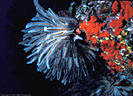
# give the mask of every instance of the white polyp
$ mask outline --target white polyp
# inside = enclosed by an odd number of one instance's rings
[[[45,27],[44,26],[44,31],[49,31],[47,29],[49,28]]]

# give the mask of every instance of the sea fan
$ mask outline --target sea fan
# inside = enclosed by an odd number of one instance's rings
[[[27,47],[23,49],[26,51],[24,52],[28,52],[32,49],[32,53],[28,56],[27,55],[27,59],[32,59],[26,64],[31,64],[37,60],[37,66],[38,66],[37,70],[44,73],[47,73],[46,78],[50,78],[52,80],[56,77],[58,81],[62,78],[61,82],[65,84],[74,80],[78,80],[78,78],[87,77],[88,73],[87,66],[85,61],[84,56],[91,62],[91,65],[94,61],[95,55],[91,49],[89,49],[88,45],[86,46],[87,45],[81,46],[84,44],[77,44],[77,40],[81,41],[84,39],[75,33],[75,29],[77,28],[78,23],[74,18],[68,17],[60,17],[56,14],[49,8],[48,10],[45,10],[39,5],[38,0],[34,0],[34,2],[37,12],[36,16],[32,18],[32,22],[27,24],[25,28],[25,29],[21,31],[24,32],[23,41],[19,43]],[[85,48],[83,47],[85,46],[86,53],[84,53],[80,52],[79,47]],[[63,73],[63,78],[62,76]]]

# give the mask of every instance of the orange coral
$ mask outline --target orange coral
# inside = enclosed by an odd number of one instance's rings
[[[97,21],[96,23],[97,19],[95,16],[91,16],[89,21],[87,23],[84,19],[83,23],[80,23],[80,30],[82,30],[82,28],[85,32],[87,37],[87,41],[92,40],[90,38],[93,36],[98,36],[99,32],[101,31],[101,27],[102,27],[107,23],[103,23],[99,24]],[[96,42],[95,41],[95,43],[96,43]]]
[[[112,6],[112,13],[115,14],[118,12],[120,6],[119,5],[118,1],[114,1],[114,2]]]
[[[129,20],[132,16],[133,18],[133,7],[131,5],[131,1],[120,1],[121,5],[121,17],[126,20]],[[122,15],[123,11],[125,13],[124,16]]]
[[[131,5],[131,1],[120,1],[121,6],[120,15],[118,20],[113,20],[109,25],[110,27],[115,28],[114,36],[115,35],[116,36],[120,34],[121,32],[122,31],[124,30],[122,28],[123,24],[124,19],[125,20],[129,20],[132,16],[133,18],[133,7]],[[118,1],[115,1],[112,6],[112,12],[113,14],[118,12],[118,8],[117,4],[118,6]],[[123,14],[124,12],[124,16]]]
[[[133,7],[131,5],[131,1],[121,1],[119,0],[120,4],[120,6],[118,2],[119,1],[114,1],[113,5],[112,6],[112,13],[115,14],[118,12],[119,8],[120,8],[120,19],[122,19],[129,20],[132,16],[133,18]],[[119,7],[121,6],[121,8]],[[124,16],[123,14],[124,12]]]
[[[115,36],[119,35],[122,30],[122,28],[121,28],[123,25],[123,19],[119,19],[117,20],[113,20],[109,25],[110,27],[115,28],[114,36],[115,34]]]
[[[120,12],[119,19],[113,20],[109,23],[109,27],[115,29],[114,31],[113,29],[113,36],[116,36],[119,41],[120,42],[116,42],[111,38],[112,34],[111,35],[108,31],[104,31],[103,32],[102,27],[106,25],[106,23],[101,23],[97,22],[97,18],[94,16],[90,16],[90,20],[88,22],[84,20],[83,22],[78,25],[80,26],[79,30],[84,30],[87,38],[86,42],[91,41],[92,43],[91,47],[92,46],[95,45],[99,42],[102,51],[101,55],[107,62],[113,74],[114,70],[121,72],[123,71],[123,69],[128,67],[131,68],[133,67],[133,62],[132,62],[128,59],[127,58],[128,62],[126,62],[122,54],[127,55],[129,54],[129,50],[126,49],[127,47],[124,40],[121,37],[122,36],[121,33],[123,30],[123,21],[125,20],[129,20],[132,16],[133,18],[133,7],[131,5],[131,1],[120,1],[120,3],[117,2],[119,1],[114,1],[113,5],[112,6],[112,13],[114,14],[118,13],[120,7]],[[123,49],[127,51],[125,51],[123,53]],[[126,64],[124,63],[128,63],[128,66]],[[120,4],[121,5],[121,9],[120,6]],[[120,36],[120,39],[119,37]]]
[[[109,37],[110,35],[107,31],[103,31],[102,34],[100,31],[99,36],[99,38],[105,37]]]

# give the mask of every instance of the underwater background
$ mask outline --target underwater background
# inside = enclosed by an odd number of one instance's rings
[[[120,96],[127,96],[122,94],[129,94],[126,92],[131,91],[128,96],[133,96],[132,94],[133,92],[132,88],[133,89],[132,85],[133,79],[132,75],[133,73],[133,69],[129,70],[131,74],[128,76],[132,78],[125,77],[128,75],[128,71],[123,75],[119,74],[112,76],[109,71],[106,65],[104,60],[100,58],[97,58],[93,61],[99,62],[101,63],[94,63],[92,62],[96,68],[94,72],[90,63],[88,69],[89,76],[85,79],[80,80],[77,82],[72,82],[69,84],[63,85],[60,81],[56,80],[51,81],[48,79],[44,79],[45,75],[40,72],[37,72],[37,67],[35,63],[29,65],[25,63],[29,60],[26,59],[27,54],[24,51],[24,46],[19,45],[18,43],[21,42],[24,34],[21,31],[25,26],[27,23],[31,22],[31,18],[33,18],[36,14],[36,9],[33,3],[33,0],[4,0],[0,0],[0,29],[1,34],[0,41],[0,49],[1,53],[0,58],[0,96],[56,96],[104,96],[99,94],[103,94],[106,96],[117,96],[117,94],[120,94]],[[40,5],[45,9],[51,8],[55,13],[61,12],[61,9],[62,11],[67,13],[61,14],[58,15],[63,15],[67,17],[66,15],[70,15],[65,11],[64,10],[67,10],[73,0],[39,0]],[[98,22],[103,22],[105,18],[102,18],[107,15],[108,18],[108,12],[112,14],[115,14],[121,10],[115,5],[120,5],[120,2],[113,0],[112,2],[114,9],[112,13],[111,12],[107,7],[107,9],[108,10],[101,10],[103,17],[101,16]],[[96,20],[95,16],[97,16],[97,14],[95,14],[97,10],[93,10],[93,8],[95,9],[94,5],[88,0],[90,2],[88,9],[90,9],[90,18],[86,18],[89,22],[89,19],[93,21],[88,23],[88,24],[92,25]],[[85,13],[87,13],[87,12],[83,10],[78,10],[81,8],[80,7],[84,9],[85,7],[84,6],[80,6],[81,2],[81,1],[85,1],[86,2],[87,0],[75,0],[77,8],[76,12],[82,16],[84,17],[89,16],[88,14],[84,16],[84,14]],[[79,25],[82,30],[78,31],[76,30],[77,33],[83,31],[83,30],[87,33],[87,29],[91,28],[85,21],[81,22],[79,19]],[[120,25],[114,22],[120,23],[118,22],[113,18],[106,21],[110,22],[112,20],[113,22],[111,26],[115,26],[115,24],[119,27]],[[83,53],[88,52],[84,50],[84,43],[80,41],[79,45],[83,51]],[[100,28],[98,27],[100,26],[104,26],[104,23],[96,23],[100,25],[96,27]],[[96,44],[95,40],[93,41],[94,37],[90,41],[95,44]],[[105,41],[105,48],[114,46],[115,45],[109,46],[107,46]],[[92,56],[88,56],[86,60],[93,60],[89,58]],[[117,71],[122,71],[117,65]],[[132,9],[130,11],[132,14],[133,8],[128,7]],[[87,38],[88,37],[93,34],[88,34],[87,35]],[[103,55],[104,59],[109,59]],[[82,12],[83,11],[84,13],[82,15],[79,13]],[[121,22],[126,25],[127,22]],[[114,72],[115,74],[115,71],[111,70],[112,74]],[[108,0],[104,0],[109,4]],[[102,8],[98,6],[97,6],[96,8]],[[80,35],[84,35],[80,37],[84,37],[85,34]],[[97,52],[97,54],[95,55],[97,55],[101,54]],[[105,6],[103,6],[103,9],[105,8],[106,9]],[[103,42],[105,40],[103,40],[99,42]],[[80,19],[84,19],[85,18],[78,18]],[[89,29],[88,33],[91,31]],[[131,43],[130,41],[131,45],[132,47],[132,41]],[[132,68],[132,62],[131,64],[130,68],[131,66]],[[86,39],[89,41],[89,38]],[[130,80],[125,80],[125,79],[129,79]],[[101,2],[98,4],[101,4],[102,6]],[[130,23],[129,21],[129,25],[130,27]],[[67,27],[71,27],[73,26],[69,26]],[[100,37],[104,37],[104,33],[103,36]],[[116,40],[116,42],[118,41],[120,40]],[[113,42],[114,44],[113,40],[110,44]],[[24,41],[22,45],[24,45]],[[119,0],[122,2],[124,1]],[[109,8],[111,8],[110,5]],[[122,3],[125,4],[127,3]],[[129,16],[128,19],[130,18]],[[132,30],[132,25],[131,28]],[[120,31],[119,29],[118,32]],[[118,39],[120,38],[115,38]],[[88,53],[90,52],[89,50]],[[107,95],[110,94],[112,95]],[[88,50],[87,48],[85,47]]]

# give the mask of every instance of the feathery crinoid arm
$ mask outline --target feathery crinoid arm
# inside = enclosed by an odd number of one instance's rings
[[[80,55],[79,55],[77,51],[78,51],[76,46],[75,41],[73,37],[77,35],[74,33],[75,27],[76,29],[77,22],[75,19],[67,17],[60,17],[54,13],[51,9],[45,10],[39,5],[38,0],[34,0],[34,3],[36,7],[37,12],[36,16],[32,18],[32,22],[28,23],[25,28],[25,29],[21,31],[24,32],[23,41],[19,43],[27,47],[23,49],[27,52],[31,51],[31,53],[27,58],[31,60],[26,63],[29,64],[30,64],[34,62],[35,61],[37,61],[37,66],[38,66],[37,70],[46,74],[46,78],[50,78],[52,80],[56,77],[58,81],[59,80],[61,79],[63,84],[70,83],[72,80],[77,79],[81,77],[86,77],[88,74],[84,58]]]

